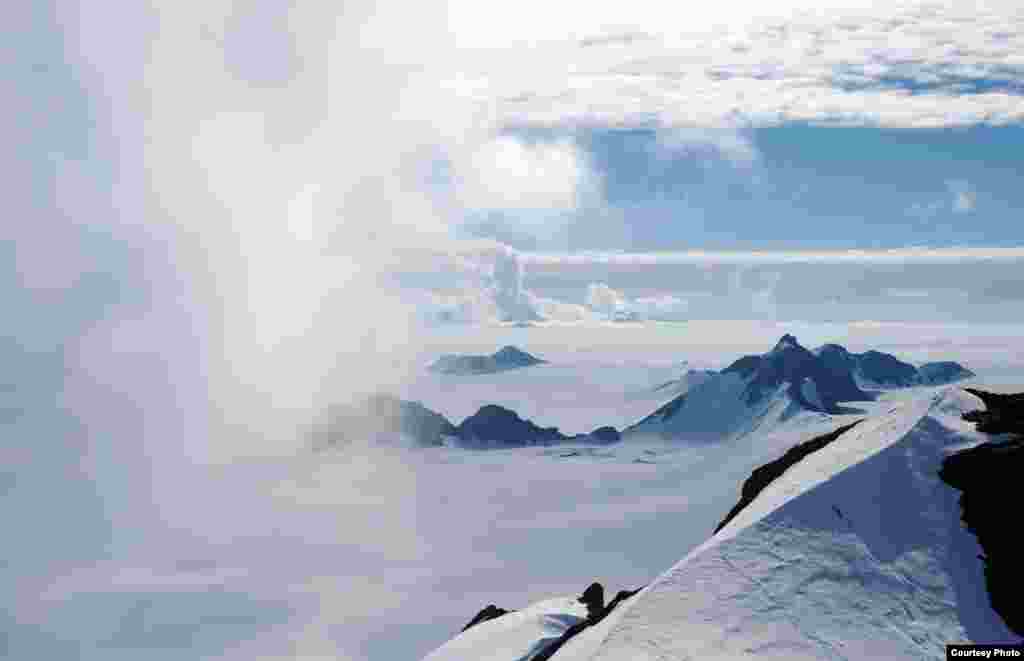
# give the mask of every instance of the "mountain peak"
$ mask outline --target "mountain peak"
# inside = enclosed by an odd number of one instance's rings
[[[788,333],[783,335],[777,343],[772,351],[773,353],[782,351],[788,349],[801,347],[796,337]]]

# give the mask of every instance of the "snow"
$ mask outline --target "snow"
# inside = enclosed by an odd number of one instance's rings
[[[820,398],[816,385],[813,380],[809,378],[805,378],[801,383],[801,395],[807,403],[816,409],[820,410],[824,410],[825,408]]]
[[[980,401],[952,387],[923,394],[859,425],[837,441],[788,470],[725,528],[669,569],[624,607],[614,626],[596,648],[593,642],[555,655],[557,661],[772,658],[803,659],[853,659],[858,658],[923,659],[942,658],[946,642],[1019,642],[1019,638],[1009,632],[987,603],[977,541],[960,523],[959,492],[943,484],[936,474],[944,455],[982,439],[958,417],[962,411],[982,407]]]
[[[574,597],[563,597],[539,602],[522,609],[479,624],[462,633],[426,657],[423,661],[527,661],[554,642],[570,627],[587,618],[587,608]]]

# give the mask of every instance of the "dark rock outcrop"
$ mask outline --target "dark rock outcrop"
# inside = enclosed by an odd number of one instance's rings
[[[854,375],[856,381],[869,386],[884,388],[902,388],[923,385],[944,385],[975,376],[975,374],[958,363],[951,361],[932,362],[923,364],[919,367],[901,360],[891,354],[873,350],[862,353],[851,353],[839,344],[826,344],[815,350],[816,354],[824,360],[830,369]],[[851,398],[843,401],[856,401]]]
[[[603,426],[592,431],[588,436],[592,441],[600,443],[613,443],[621,441],[621,434],[615,427],[609,426]]]
[[[642,588],[630,591],[619,591],[613,600],[606,605],[604,601],[604,587],[598,582],[593,582],[577,600],[587,606],[588,614],[586,618],[565,630],[562,635],[531,657],[531,661],[547,661],[569,640],[587,628],[596,624],[606,617],[625,600],[637,594]],[[480,611],[461,631],[463,632],[476,625],[515,611],[506,610],[491,604]]]
[[[973,411],[964,414],[963,418],[968,421],[976,422],[976,430],[987,433],[1012,433],[1024,435],[1024,393],[1014,394],[1006,394],[992,393],[966,387],[965,391],[976,396],[984,402],[986,409]]]
[[[461,629],[461,633],[476,625],[496,618],[509,613],[514,612],[498,607],[492,603],[483,609]]]
[[[750,379],[747,389],[747,402],[752,403],[782,385],[789,383],[789,396],[807,409],[838,413],[837,403],[841,401],[863,401],[871,398],[857,387],[849,370],[843,370],[838,362],[828,362],[800,345],[794,336],[786,333],[771,351],[761,356],[745,356],[726,368],[722,373],[738,372],[742,377]],[[813,384],[819,401],[811,401],[805,394],[804,383],[807,379]]]
[[[532,366],[546,362],[527,353],[513,346],[505,346],[492,355],[465,355],[449,354],[443,355],[427,368],[432,371],[444,374],[467,375],[489,374],[514,369]]]
[[[917,368],[913,365],[902,361],[890,354],[872,350],[859,354],[855,354],[857,362],[857,373],[863,380],[882,387],[906,387],[918,385],[919,381]]]
[[[830,375],[832,383],[839,401],[870,401],[875,398],[860,389],[856,382],[854,375],[857,370],[857,358],[840,345],[836,344],[826,344],[815,351],[821,360],[825,369]]]
[[[765,489],[791,467],[811,454],[822,449],[838,439],[843,434],[861,422],[861,420],[841,427],[833,431],[801,443],[787,450],[782,457],[769,463],[756,468],[742,486],[740,500],[729,512],[713,531],[717,533],[729,523]]]
[[[1010,441],[999,443],[985,443],[949,456],[944,461],[938,475],[945,483],[961,491],[960,503],[962,520],[976,537],[985,554],[979,558],[983,561],[987,589],[992,607],[1014,633],[1024,637],[1024,602],[1019,598],[1024,592],[1024,569],[1019,560],[1018,531],[1012,520],[1007,518],[1007,508],[1012,500],[1013,488],[1024,472],[1024,394],[1003,395],[968,389],[984,401],[988,411],[964,414],[965,419],[974,420],[979,430],[1016,433]]]
[[[513,447],[527,445],[549,445],[570,440],[555,427],[542,428],[527,420],[521,418],[513,411],[497,405],[485,405],[458,426],[457,435],[462,442],[467,445],[489,447]]]
[[[573,637],[604,619],[624,600],[638,593],[640,589],[629,591],[620,591],[609,604],[604,605],[604,588],[599,582],[592,583],[578,600],[587,605],[588,610],[588,618],[571,626],[554,642],[532,657],[531,661],[546,661],[550,658]]]

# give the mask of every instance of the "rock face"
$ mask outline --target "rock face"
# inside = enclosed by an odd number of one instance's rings
[[[485,405],[458,426],[457,435],[465,445],[488,447],[511,447],[527,445],[547,445],[566,441],[570,438],[562,434],[554,427],[542,428],[527,420],[521,418],[513,411],[497,405]]]
[[[847,431],[863,421],[858,421],[847,425],[843,426],[827,434],[822,435],[801,443],[791,448],[781,457],[774,461],[756,468],[748,479],[744,481],[741,490],[741,498],[714,530],[715,533],[719,532],[765,489],[788,469],[809,455],[822,449],[838,439]]]
[[[850,371],[838,369],[837,365],[831,365],[799,344],[794,336],[785,334],[770,352],[761,356],[748,356],[740,359],[722,372],[736,371],[751,378],[748,390],[748,401],[755,399],[785,383],[791,386],[790,394],[794,399],[810,409],[834,412],[839,401],[852,401],[869,399],[868,395],[860,390],[854,382]],[[810,402],[800,390],[806,378],[813,383],[819,402]]]
[[[460,630],[463,632],[480,623],[491,620],[511,612],[513,612],[499,607],[491,603],[483,609]]]
[[[1024,569],[1019,560],[1018,529],[1007,517],[1008,498],[1012,498],[1012,487],[1024,471],[1024,393],[1013,395],[1001,395],[968,389],[986,404],[987,412],[974,411],[964,414],[964,419],[976,422],[980,431],[1015,432],[1016,437],[1004,443],[986,443],[954,454],[945,459],[938,475],[943,481],[962,492],[960,500],[963,522],[976,537],[985,554],[982,558],[985,568],[986,585],[992,607],[1012,631],[1024,637],[1024,604],[1019,597],[1024,591]]]
[[[857,362],[856,373],[864,382],[882,387],[907,387],[919,384],[917,368],[913,365],[902,361],[890,354],[872,350],[861,354],[855,354]]]
[[[463,375],[470,375],[489,374],[541,364],[545,362],[513,346],[506,346],[491,355],[469,355],[447,354],[442,356],[427,368],[431,371],[444,374]]]
[[[986,404],[986,411],[971,411],[963,415],[964,419],[976,423],[976,428],[980,431],[988,433],[1013,433],[1024,436],[1024,393],[1014,394],[999,394],[968,388],[964,391],[976,396]]]

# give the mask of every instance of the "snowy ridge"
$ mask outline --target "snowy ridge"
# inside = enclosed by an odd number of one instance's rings
[[[719,533],[695,549],[619,610],[601,630],[587,631],[553,658],[563,661],[771,658],[788,659],[942,659],[946,642],[1019,642],[989,606],[976,539],[960,524],[959,494],[936,476],[945,455],[983,440],[959,417],[963,412],[981,407],[979,399],[949,387],[865,421],[841,439],[789,469]]]
[[[564,597],[539,602],[521,610],[508,613],[497,618],[480,623],[465,631],[441,647],[425,657],[423,661],[527,661],[555,642],[571,626],[586,619],[587,607],[574,597]]]

